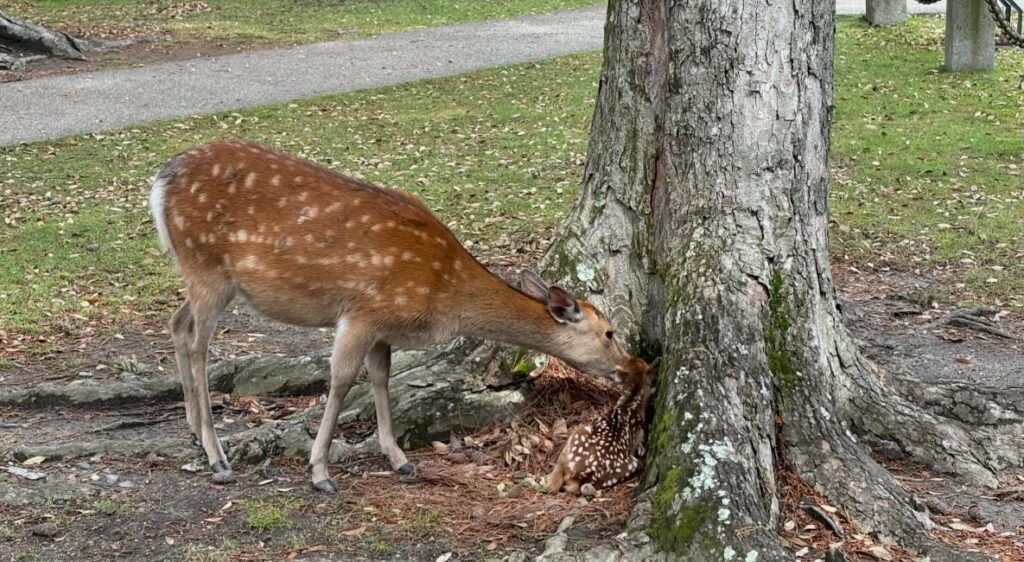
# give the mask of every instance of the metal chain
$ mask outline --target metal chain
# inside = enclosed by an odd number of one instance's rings
[[[986,0],[987,4],[995,22],[1000,28],[1010,42],[1017,47],[1024,48],[1024,37],[1011,26],[1011,22],[1003,17],[997,0]],[[1020,17],[1024,17],[1023,12]]]

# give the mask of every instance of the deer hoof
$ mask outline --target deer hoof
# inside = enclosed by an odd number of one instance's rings
[[[312,483],[313,487],[318,490],[324,493],[332,495],[337,493],[337,489],[331,479],[325,479],[318,482]]]
[[[236,480],[232,469],[226,461],[219,461],[212,466],[213,472],[212,481],[217,484],[227,484],[234,483]]]
[[[395,470],[398,474],[406,476],[413,475],[415,472],[415,468],[413,464],[407,462]]]

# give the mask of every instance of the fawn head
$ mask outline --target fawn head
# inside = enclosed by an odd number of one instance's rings
[[[608,318],[589,302],[577,299],[564,290],[556,286],[550,286],[536,274],[525,269],[520,277],[523,293],[546,304],[549,313],[556,322],[554,337],[557,356],[579,370],[615,381],[630,357],[616,339],[614,327]]]
[[[660,367],[660,357],[656,359],[649,364],[639,357],[632,357],[619,372],[620,377],[624,386],[635,391],[644,387],[649,388],[653,387]]]

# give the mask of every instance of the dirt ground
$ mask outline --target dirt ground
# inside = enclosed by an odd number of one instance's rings
[[[0,471],[0,560],[436,560],[451,553],[452,561],[497,558],[516,552],[538,555],[551,531],[551,517],[541,513],[519,513],[504,519],[473,508],[468,520],[458,519],[440,498],[482,502],[492,513],[517,495],[547,509],[578,516],[569,533],[571,548],[583,548],[619,534],[636,478],[614,493],[583,505],[571,497],[551,498],[519,485],[501,492],[499,484],[528,476],[539,479],[548,467],[509,468],[491,454],[461,465],[428,449],[409,455],[423,473],[443,474],[433,479],[394,476],[379,455],[362,455],[331,467],[342,491],[335,498],[316,494],[308,487],[303,459],[279,456],[262,466],[238,466],[238,484],[213,486],[207,473],[182,470],[199,452],[189,444],[180,401],[115,409],[9,408],[0,409],[0,454],[15,467],[47,474],[44,479],[32,480]],[[928,381],[960,381],[993,388],[1018,388],[1024,360],[1020,342],[943,324],[948,305],[918,299],[936,279],[919,276],[865,273],[837,265],[836,274],[853,328],[866,353],[888,373],[914,375]],[[173,377],[173,356],[163,323],[155,319],[120,338],[92,338],[87,342],[64,341],[61,351],[20,357],[0,370],[0,389],[69,382],[83,378],[112,379],[135,362]],[[937,534],[969,546],[1023,556],[1024,503],[1020,494],[975,490],[945,476],[885,460],[916,495],[941,502],[948,510],[935,518],[947,528]],[[212,351],[214,360],[254,354],[299,355],[323,350],[330,342],[330,333],[283,326],[264,320],[241,303],[229,308]],[[274,412],[315,403],[320,396],[271,399],[235,397],[214,412],[222,436],[251,427]],[[38,462],[11,456],[17,447],[99,439],[123,442],[123,453]],[[788,536],[796,550],[807,544],[809,561],[827,539],[813,521],[799,524]],[[494,467],[493,489],[476,488],[456,482],[465,466]],[[1024,319],[1016,312],[995,318],[1000,329],[1024,335]],[[1024,484],[1024,475],[1003,474],[1006,490]],[[134,454],[145,443],[170,443],[158,452]],[[341,427],[341,433],[370,433],[372,425]]]

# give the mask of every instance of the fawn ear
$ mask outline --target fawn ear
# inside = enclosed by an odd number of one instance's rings
[[[549,312],[554,319],[561,323],[570,323],[579,322],[582,318],[582,314],[579,306],[575,298],[569,293],[558,287],[549,287],[547,302]]]
[[[521,281],[521,288],[524,293],[533,298],[544,302],[548,302],[549,289],[548,284],[538,275],[529,269],[524,269],[521,273],[520,277]]]

